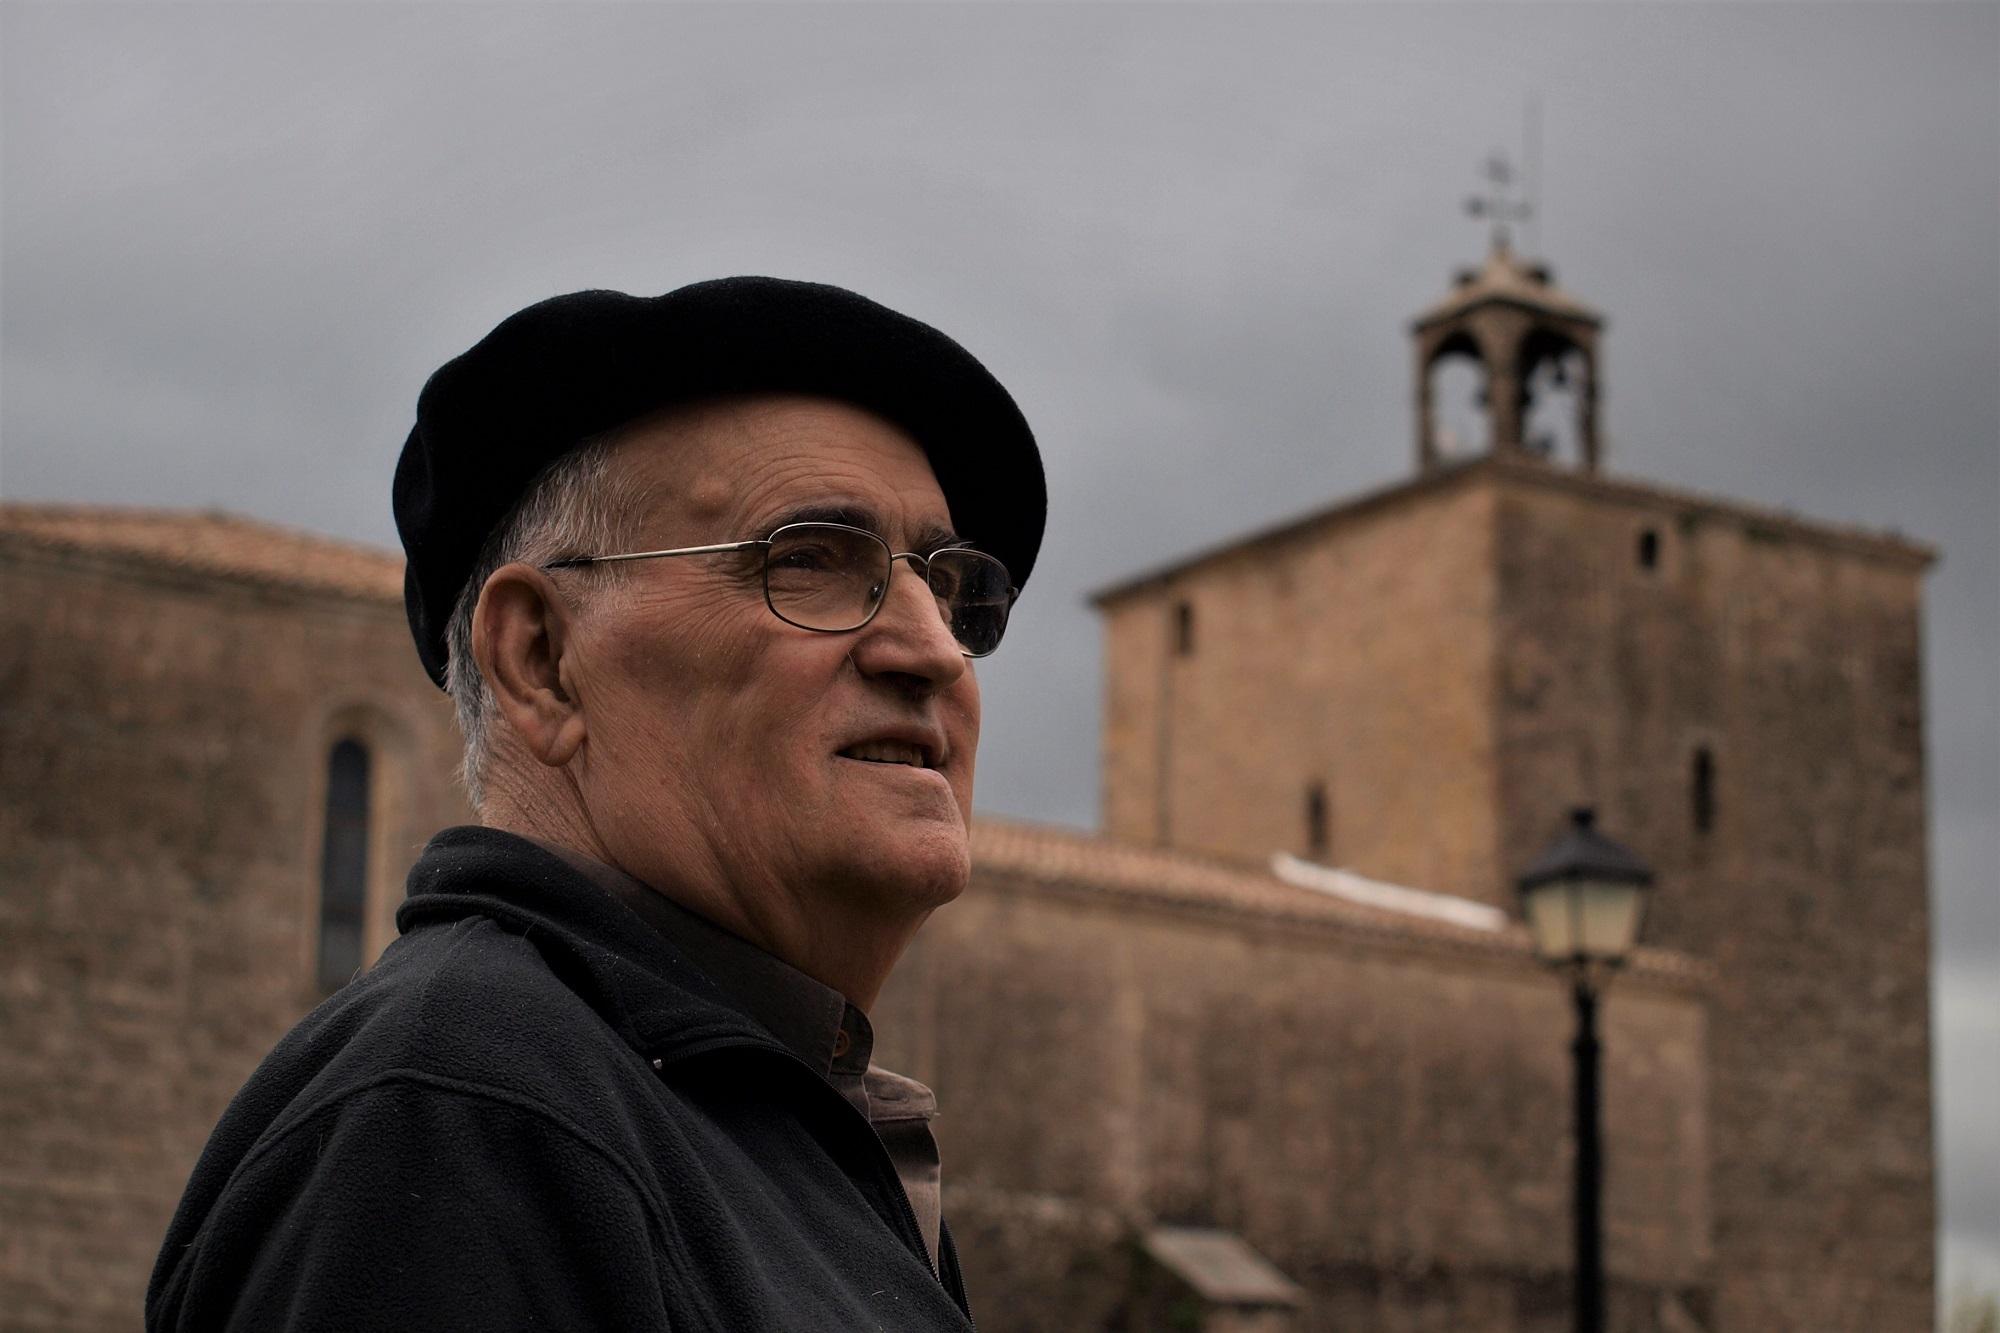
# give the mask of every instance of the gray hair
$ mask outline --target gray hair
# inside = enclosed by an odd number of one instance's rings
[[[448,621],[446,686],[465,745],[459,777],[475,811],[483,807],[490,750],[489,724],[494,708],[494,698],[472,652],[473,615],[486,582],[502,566],[516,562],[538,565],[569,556],[606,553],[625,543],[638,509],[628,496],[612,494],[610,460],[618,436],[614,433],[591,438],[547,466],[529,485],[514,508],[487,538],[473,571],[460,592]]]

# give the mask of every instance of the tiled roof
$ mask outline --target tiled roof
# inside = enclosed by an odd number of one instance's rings
[[[1530,949],[1524,929],[1491,932],[1343,900],[1280,880],[1268,872],[1211,857],[1132,844],[1088,833],[983,817],[973,823],[974,864],[982,871],[1012,876],[1057,890],[1186,908],[1220,915],[1320,925],[1365,936],[1396,938],[1526,958]],[[111,555],[229,579],[400,602],[404,561],[395,553],[220,512],[0,502],[0,543],[22,542],[47,549]],[[1635,970],[1661,975],[1698,974],[1699,968],[1676,955],[1640,950]]]
[[[147,563],[235,580],[329,592],[373,600],[401,601],[404,562],[400,554],[220,512],[58,504],[0,503],[0,537],[44,548],[128,557]]]
[[[1479,269],[1468,272],[1455,290],[1428,309],[1413,322],[1419,327],[1439,322],[1473,306],[1492,301],[1510,302],[1536,308],[1594,325],[1602,324],[1602,316],[1557,287],[1548,269],[1517,256],[1503,246],[1495,246]]]
[[[1516,924],[1500,931],[1489,931],[1345,900],[1286,882],[1260,870],[1197,854],[1137,845],[1093,834],[982,816],[973,823],[972,845],[975,873],[1017,877],[1059,891],[1177,907],[1217,915],[1316,926],[1360,937],[1492,954],[1528,962],[1534,955],[1525,927]],[[1700,965],[1678,954],[1640,948],[1631,961],[1629,970],[1658,978],[1701,982],[1707,975]]]

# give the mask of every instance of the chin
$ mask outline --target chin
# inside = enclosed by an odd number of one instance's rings
[[[908,831],[887,831],[863,845],[846,849],[839,879],[850,885],[853,892],[871,899],[881,909],[898,914],[933,910],[956,899],[966,888],[970,873],[970,852],[967,830],[955,820],[951,827],[939,825]]]

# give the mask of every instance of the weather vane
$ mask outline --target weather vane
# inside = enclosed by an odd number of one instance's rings
[[[1532,204],[1524,197],[1515,197],[1511,188],[1516,184],[1516,172],[1511,162],[1502,151],[1496,150],[1487,159],[1483,168],[1489,186],[1484,193],[1469,197],[1466,202],[1466,212],[1474,218],[1491,219],[1493,243],[1495,250],[1509,249],[1509,223],[1526,222],[1533,213]]]

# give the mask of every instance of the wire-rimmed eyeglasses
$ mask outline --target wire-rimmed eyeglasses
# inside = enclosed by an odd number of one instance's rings
[[[883,604],[895,561],[907,559],[924,576],[942,618],[965,656],[985,657],[998,647],[1017,591],[1004,564],[992,555],[965,547],[947,546],[929,553],[893,552],[881,537],[865,529],[835,523],[805,522],[779,527],[769,538],[684,548],[558,559],[542,566],[551,569],[670,557],[738,553],[761,548],[764,597],[771,612],[788,624],[816,632],[837,633],[859,629],[870,622]]]

